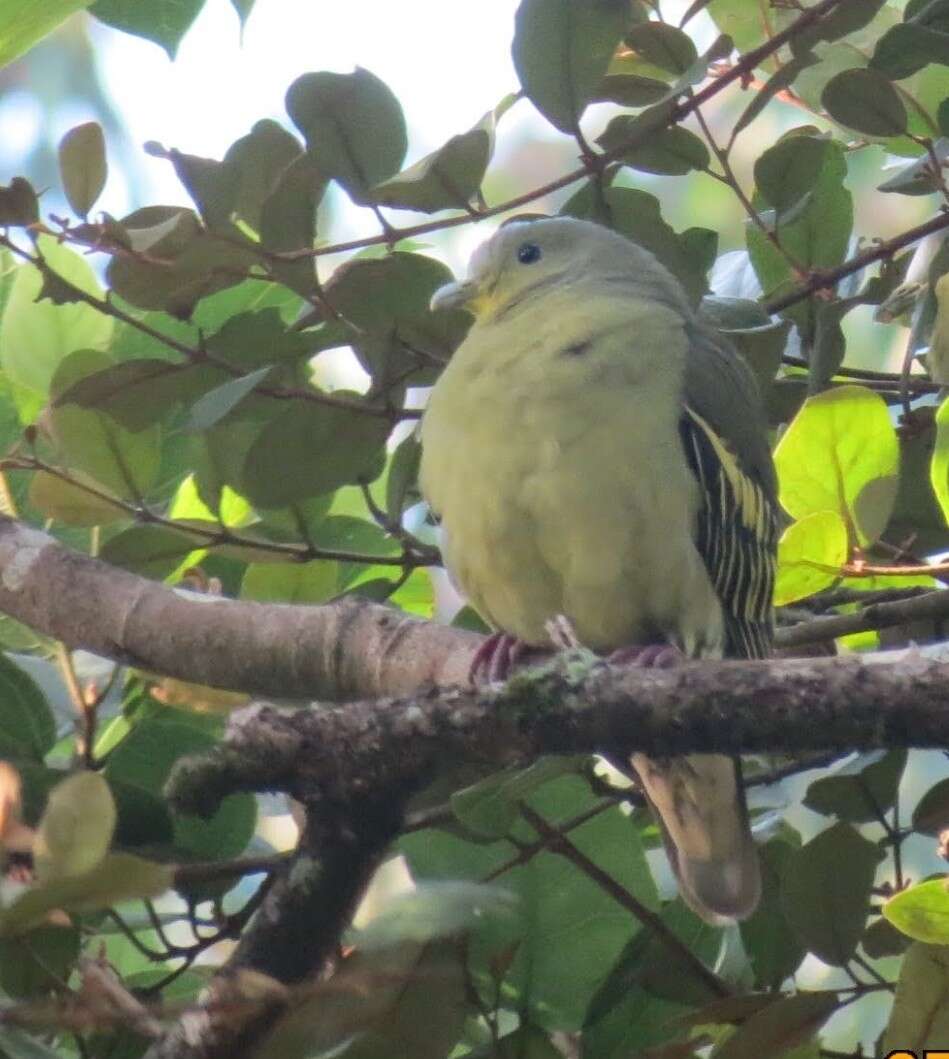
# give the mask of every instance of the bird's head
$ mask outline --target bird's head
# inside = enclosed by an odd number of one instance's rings
[[[576,294],[582,297],[582,288],[602,290],[604,284],[631,284],[656,296],[661,291],[661,300],[679,303],[683,296],[677,283],[649,252],[609,229],[591,222],[567,217],[509,221],[471,255],[467,278],[438,288],[431,299],[432,310],[466,308],[480,322],[488,322],[556,291],[577,285]]]

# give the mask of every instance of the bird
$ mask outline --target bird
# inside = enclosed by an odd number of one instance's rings
[[[451,578],[495,632],[474,664],[502,677],[522,648],[550,648],[556,622],[565,623],[580,644],[617,660],[664,667],[682,658],[759,658],[769,654],[773,633],[772,602],[778,531],[777,489],[763,408],[753,374],[738,353],[692,307],[680,283],[648,250],[605,226],[569,216],[509,220],[472,254],[466,278],[440,287],[431,298],[432,311],[466,308],[475,319],[430,391],[421,422],[420,490],[441,524],[443,556]],[[760,897],[761,881],[737,759],[717,753],[660,759],[635,752],[628,763],[656,817],[684,901],[706,921],[724,925],[750,916]]]

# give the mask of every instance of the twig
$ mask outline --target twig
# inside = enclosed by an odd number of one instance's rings
[[[520,809],[522,816],[546,841],[548,849],[564,857],[595,882],[618,903],[633,914],[667,949],[674,958],[688,969],[716,997],[732,996],[733,990],[712,971],[676,936],[659,916],[644,905],[632,894],[599,866],[591,860],[560,831],[552,826],[528,804],[521,802]]]

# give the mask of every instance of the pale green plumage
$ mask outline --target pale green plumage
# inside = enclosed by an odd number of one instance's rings
[[[546,622],[564,614],[583,644],[604,651],[659,638],[677,644],[690,656],[757,655],[768,649],[774,544],[773,476],[754,388],[746,368],[694,317],[677,282],[650,255],[607,229],[575,220],[553,219],[507,225],[475,254],[468,282],[438,292],[434,304],[468,303],[477,316],[470,332],[437,382],[422,421],[422,489],[443,522],[446,564],[459,585],[490,624],[531,644],[547,644]],[[706,918],[746,915],[757,899],[759,875],[731,760],[711,755],[659,763],[637,756],[633,762],[659,814],[684,895]],[[518,247],[538,246],[539,260],[521,264]]]

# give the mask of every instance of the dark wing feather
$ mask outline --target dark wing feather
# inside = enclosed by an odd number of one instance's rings
[[[726,632],[725,655],[731,657],[757,658],[770,654],[773,632],[772,600],[775,574],[778,527],[777,511],[772,492],[753,475],[745,472],[721,439],[703,418],[686,405],[679,425],[687,461],[700,486],[701,502],[697,516],[696,543],[723,609]]]

